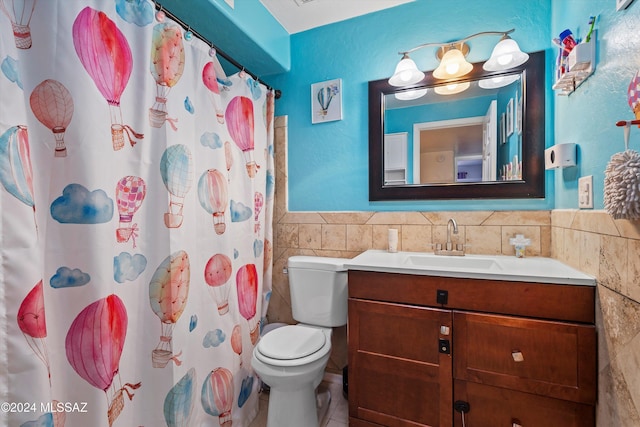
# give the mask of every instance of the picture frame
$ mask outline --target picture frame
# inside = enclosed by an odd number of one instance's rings
[[[500,144],[505,144],[507,139],[506,130],[506,113],[502,112],[500,116],[500,123],[499,133],[500,131],[499,140]]]
[[[512,97],[508,102],[506,108],[506,137],[508,137],[512,135],[514,131],[514,100]]]
[[[633,1],[634,0],[616,0],[616,11],[619,11],[627,8]]]
[[[311,104],[312,124],[342,120],[342,79],[335,79],[311,84]]]

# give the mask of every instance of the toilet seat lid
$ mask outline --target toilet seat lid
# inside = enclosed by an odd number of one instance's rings
[[[326,337],[322,330],[298,325],[287,325],[273,330],[262,337],[258,344],[258,351],[263,355],[269,358],[283,360],[296,359],[308,356],[318,351],[325,345]]]

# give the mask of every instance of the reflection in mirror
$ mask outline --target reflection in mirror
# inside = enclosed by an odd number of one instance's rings
[[[370,200],[384,200],[478,198],[519,198],[544,197],[544,111],[545,85],[544,52],[531,53],[527,63],[506,72],[489,72],[482,70],[482,63],[475,64],[472,72],[462,78],[447,82],[436,79],[429,72],[419,84],[406,88],[399,88],[388,85],[387,79],[369,82],[369,130]]]
[[[422,184],[440,184],[468,182],[513,180],[521,179],[522,103],[523,83],[522,72],[457,84],[452,89],[445,85],[437,86],[433,89],[408,90],[384,96],[385,144],[397,144],[385,151],[385,185]],[[397,150],[406,150],[406,164],[401,161],[404,157]],[[391,162],[386,156],[393,156]]]

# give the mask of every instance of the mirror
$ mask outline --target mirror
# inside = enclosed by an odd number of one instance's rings
[[[482,63],[475,63],[471,73],[453,81],[444,82],[427,73],[422,82],[407,88],[397,88],[388,84],[387,79],[369,82],[369,197],[370,201],[385,200],[487,198],[544,198],[545,92],[545,69],[544,52],[535,52],[523,66],[500,72],[487,72],[482,69]]]

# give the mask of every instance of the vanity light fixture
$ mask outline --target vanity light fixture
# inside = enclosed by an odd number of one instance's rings
[[[528,55],[520,50],[518,44],[508,36],[516,29],[511,29],[505,32],[491,31],[477,33],[456,41],[443,43],[425,43],[403,52],[398,52],[403,57],[396,67],[394,74],[388,81],[390,85],[398,87],[409,86],[420,82],[424,77],[424,73],[419,70],[408,54],[425,47],[438,46],[437,56],[440,61],[439,65],[433,72],[433,76],[438,79],[451,79],[461,77],[472,71],[473,67],[465,58],[470,49],[467,41],[478,36],[491,35],[499,35],[503,37],[494,48],[491,57],[482,67],[488,71],[498,71],[510,69],[520,65],[527,61]]]
[[[399,87],[416,84],[424,78],[425,74],[418,69],[415,63],[408,55],[409,54],[405,52],[401,60],[397,65],[393,76],[389,79],[389,83],[394,86]]]

